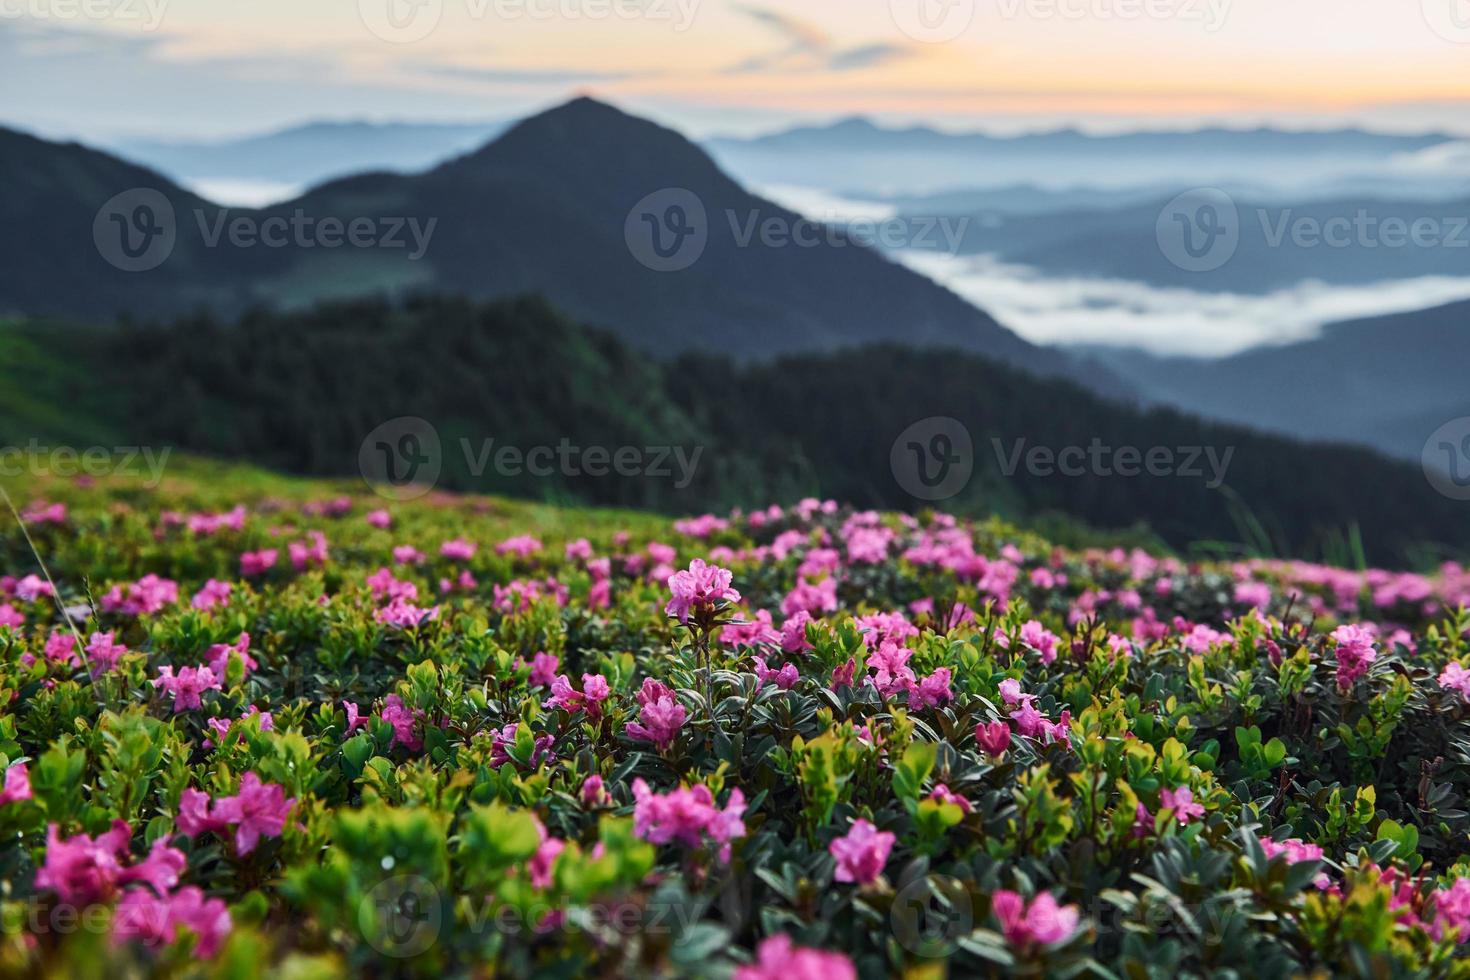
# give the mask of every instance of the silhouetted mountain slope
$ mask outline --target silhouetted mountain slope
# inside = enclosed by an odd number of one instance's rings
[[[246,282],[284,266],[284,256],[263,250],[231,257],[203,248],[197,236],[186,233],[202,218],[207,223],[216,220],[220,210],[152,171],[74,143],[58,144],[0,127],[0,222],[12,232],[0,239],[0,311],[106,318],[124,312],[152,315],[182,311],[204,303],[229,306],[241,299]],[[147,239],[134,226],[135,217],[145,225],[162,218],[160,200],[173,211],[175,226],[183,230],[166,261],[147,271],[126,271],[108,257],[126,264],[125,239],[141,247]],[[123,195],[108,216],[99,219],[99,210],[118,195]]]
[[[1417,460],[1428,436],[1444,422],[1470,414],[1470,388],[1466,387],[1464,365],[1470,362],[1470,302],[1458,302],[1431,309],[1329,324],[1316,339],[1283,346],[1258,348],[1225,359],[1161,358],[1129,351],[1097,352],[1113,368],[1131,380],[1144,397],[1216,418],[1308,439],[1326,439],[1365,444],[1396,456]]]
[[[295,200],[256,211],[220,210],[148,172],[95,152],[31,140],[24,158],[7,162],[27,180],[59,172],[34,210],[71,216],[30,250],[34,277],[21,287],[0,286],[0,306],[25,312],[98,316],[117,312],[182,313],[203,305],[230,315],[254,304],[291,308],[323,299],[430,289],[484,298],[538,291],[581,319],[609,328],[638,347],[665,355],[689,350],[722,351],[743,359],[885,341],[976,351],[1044,374],[1068,373],[1105,388],[1110,386],[1062,353],[1030,345],[951,292],[828,228],[806,224],[795,214],[744,192],[695,145],[669,130],[584,97],[524,121],[487,146],[419,175],[364,174],[323,184]],[[152,272],[107,271],[91,235],[91,216],[110,195],[135,186],[157,188],[175,204],[178,237],[173,252]],[[655,271],[647,228],[652,221],[665,242],[672,189],[706,239],[676,271]],[[237,238],[235,225],[282,230],[279,242]],[[98,172],[77,191],[65,175],[78,159]],[[359,247],[341,239],[355,221],[371,231]],[[16,209],[12,185],[0,187],[0,206]],[[320,231],[329,219],[336,222],[337,240],[329,246]],[[414,257],[415,228],[421,229],[422,256]],[[399,248],[385,245],[389,230],[397,230]]]

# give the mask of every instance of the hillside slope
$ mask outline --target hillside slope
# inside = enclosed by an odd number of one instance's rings
[[[1470,413],[1470,391],[1465,387],[1463,365],[1470,360],[1470,301],[1423,310],[1328,324],[1317,338],[1289,345],[1251,350],[1225,359],[1159,358],[1135,352],[1096,352],[1150,399],[1220,419],[1307,439],[1326,439],[1370,445],[1392,456],[1418,460],[1425,439],[1444,422]]]
[[[1359,449],[1302,444],[1163,410],[1141,412],[1114,404],[1065,381],[1046,381],[962,351],[876,347],[741,366],[725,357],[690,356],[665,364],[645,358],[608,334],[582,328],[536,298],[476,306],[463,300],[422,299],[397,308],[379,302],[340,303],[293,315],[257,314],[233,325],[198,317],[159,327],[10,329],[44,348],[84,352],[78,368],[128,402],[111,420],[133,441],[255,461],[298,473],[351,476],[368,435],[390,419],[411,415],[427,420],[438,435],[442,486],[561,500],[690,512],[814,495],[837,497],[859,506],[916,506],[893,450],[909,427],[935,417],[955,418],[970,436],[969,478],[937,503],[954,512],[1034,518],[1057,513],[1104,530],[1147,525],[1178,548],[1219,540],[1296,556],[1328,554],[1356,526],[1369,557],[1388,564],[1423,561],[1425,547],[1454,553],[1470,546],[1462,505],[1436,495],[1416,468]],[[1111,449],[1166,450],[1174,459],[1169,475],[1115,475],[1111,463],[1074,474],[1006,462],[1020,450],[1088,447],[1095,441]],[[566,445],[572,449],[632,447],[646,465],[621,475],[551,460],[547,472],[502,467],[491,454],[508,445],[521,453]]]

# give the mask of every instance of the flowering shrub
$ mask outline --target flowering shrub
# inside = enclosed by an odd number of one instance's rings
[[[401,505],[272,483],[229,497],[230,481],[179,481],[164,491],[47,485],[24,510],[56,594],[14,523],[4,528],[0,591],[0,970],[19,975],[91,975],[104,967],[151,975],[884,977],[896,975],[1467,975],[1461,944],[1470,941],[1470,615],[1470,572],[1450,564],[1430,576],[1280,562],[1190,563],[1135,551],[1066,551],[1000,524],[850,512],[829,501],[676,522],[436,496]]]

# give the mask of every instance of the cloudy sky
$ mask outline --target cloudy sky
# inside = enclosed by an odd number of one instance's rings
[[[780,4],[702,0],[0,0],[0,120],[49,135],[87,137],[232,135],[322,117],[488,120],[518,115],[578,92],[591,92],[702,135],[863,113],[887,120],[1012,129],[1076,123],[1098,128],[1195,125],[1202,120],[1316,125],[1354,121],[1389,129],[1442,127],[1470,133],[1470,2],[1459,0],[812,0]]]

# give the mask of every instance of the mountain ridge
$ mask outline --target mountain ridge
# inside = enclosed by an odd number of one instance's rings
[[[539,292],[578,319],[609,328],[642,349],[671,355],[688,350],[720,350],[746,359],[884,341],[970,350],[1045,375],[1065,375],[1119,391],[1115,378],[1097,378],[1062,352],[1029,344],[951,291],[833,231],[812,247],[739,239],[739,224],[772,221],[789,229],[804,225],[801,216],[746,192],[698,146],[672,130],[583,96],[521,121],[498,138],[421,174],[369,173],[328,181],[291,200],[260,209],[223,209],[154,173],[92,149],[34,141],[29,169],[34,174],[65,170],[79,157],[112,176],[111,185],[74,200],[57,184],[46,207],[72,216],[34,254],[62,253],[73,274],[64,284],[38,270],[30,289],[0,287],[0,308],[62,316],[175,315],[203,306],[229,316],[256,305],[290,308],[346,296],[441,290],[482,299]],[[288,220],[301,211],[314,219],[436,222],[421,263],[384,249],[243,246],[203,240],[203,229],[218,222]],[[179,239],[158,269],[132,274],[107,269],[92,241],[92,218],[111,194],[141,186],[157,189],[175,205]],[[657,271],[635,254],[629,215],[639,202],[679,188],[693,192],[707,213],[708,239],[701,255],[681,271]],[[88,295],[94,276],[109,285],[103,296]],[[0,185],[0,214],[17,205]],[[9,166],[26,170],[17,153]]]

